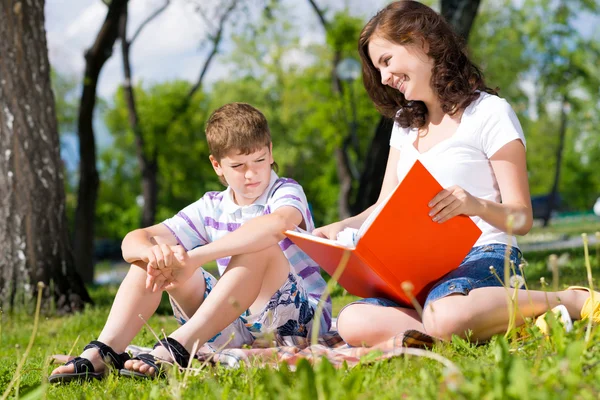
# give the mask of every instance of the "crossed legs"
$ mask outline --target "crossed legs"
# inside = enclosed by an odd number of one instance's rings
[[[424,311],[422,321],[415,310],[397,307],[384,307],[367,304],[357,304],[346,307],[338,317],[338,330],[343,339],[349,344],[355,346],[372,346],[410,329],[422,330],[435,337],[448,340],[454,334],[463,337],[470,331],[472,340],[487,340],[492,336],[507,330],[509,321],[509,312],[506,289],[499,287],[486,287],[472,290],[468,295],[451,295],[430,303]],[[516,316],[516,326],[521,325],[526,317],[535,317],[560,304],[564,304],[573,319],[579,319],[582,306],[589,295],[587,291],[569,290],[558,292],[550,292],[517,290],[517,299],[519,311]]]

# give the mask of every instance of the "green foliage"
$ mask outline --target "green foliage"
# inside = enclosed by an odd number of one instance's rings
[[[155,159],[158,165],[158,207],[156,222],[172,216],[185,206],[195,201],[207,191],[222,189],[208,159],[209,155],[203,128],[208,114],[204,93],[198,93],[187,101],[186,96],[190,89],[190,83],[179,81],[154,85],[147,88],[139,85],[135,89],[140,128],[145,144],[143,151],[148,160]],[[129,231],[139,226],[141,211],[135,200],[141,193],[139,161],[136,157],[135,137],[128,121],[128,111],[123,92],[119,90],[115,95],[114,104],[106,113],[105,121],[114,138],[114,145],[101,153],[100,174],[103,180],[100,188],[97,211],[98,226],[97,237],[121,238]]]
[[[567,131],[559,189],[564,208],[572,210],[589,210],[600,192],[598,176],[600,140],[595,133],[598,121],[597,109],[598,98],[600,54],[598,42],[593,37],[586,37],[577,22],[585,16],[600,19],[598,6],[591,1],[551,2],[540,0],[529,0],[521,4],[505,0],[500,2],[482,4],[471,34],[469,44],[475,60],[480,64],[491,87],[500,86],[500,95],[507,98],[519,116],[526,135],[528,148],[527,154],[531,193],[536,195],[549,193],[553,183],[560,124],[560,108],[563,100],[569,104]]]
[[[356,43],[364,21],[342,10],[330,18],[324,44],[308,41],[299,26],[293,24],[295,7],[272,0],[260,19],[252,25],[234,24],[231,52],[214,60],[226,65],[229,72],[225,78],[199,90],[193,98],[185,101],[191,83],[178,81],[149,85],[139,84],[135,89],[141,130],[145,141],[144,154],[158,161],[159,191],[157,222],[167,218],[208,191],[222,189],[208,163],[208,153],[203,132],[206,119],[212,110],[230,101],[245,101],[258,107],[268,118],[274,141],[274,153],[282,175],[296,179],[305,189],[318,226],[338,219],[338,182],[335,152],[352,128],[351,101],[356,102],[359,151],[351,154],[352,161],[360,168],[380,117],[359,81],[342,84],[342,94],[334,93],[332,82],[334,57],[356,57]],[[469,51],[484,72],[489,86],[498,87],[516,111],[526,133],[530,184],[532,195],[548,194],[553,182],[560,116],[557,111],[563,96],[567,96],[571,109],[568,117],[567,136],[559,191],[565,208],[572,210],[589,210],[600,190],[600,137],[595,133],[600,120],[597,110],[600,69],[600,43],[578,30],[577,22],[584,16],[598,18],[598,7],[594,1],[550,2],[539,0],[514,1],[503,0],[496,2],[482,2],[470,36]],[[129,127],[126,103],[122,92],[118,91],[106,112],[105,121],[115,140],[99,157],[101,183],[97,211],[98,236],[117,239],[138,226],[140,210],[135,201],[141,192],[140,174],[133,133]],[[63,127],[75,121],[74,83],[54,75],[58,114]],[[73,184],[67,189],[67,204],[74,209],[76,199]],[[431,5],[438,6],[439,2],[430,0]]]

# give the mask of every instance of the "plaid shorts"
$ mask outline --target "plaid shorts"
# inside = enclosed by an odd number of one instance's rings
[[[308,337],[311,328],[315,309],[308,299],[308,295],[301,278],[290,272],[286,281],[260,312],[251,315],[248,309],[237,319],[211,339],[203,346],[205,350],[214,351],[227,348],[240,348],[246,345],[252,345],[255,340],[260,339],[270,340],[274,337]],[[180,324],[185,324],[189,318],[178,305],[174,299],[170,297],[170,301],[175,317]],[[206,287],[204,295],[205,300],[213,289],[218,280],[202,269]]]

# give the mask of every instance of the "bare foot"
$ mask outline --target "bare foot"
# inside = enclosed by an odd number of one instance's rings
[[[591,294],[590,290],[570,288],[566,290],[562,293],[560,297],[564,304],[567,308],[571,317],[578,320],[582,318],[581,313],[583,307],[586,301],[590,298]],[[594,292],[594,302],[596,303],[600,301],[600,292]]]

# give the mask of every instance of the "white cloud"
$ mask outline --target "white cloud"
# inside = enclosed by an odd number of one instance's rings
[[[176,79],[184,79],[195,82],[209,50],[207,46],[202,46],[206,33],[205,23],[194,9],[194,3],[189,0],[173,0],[166,10],[145,28],[131,48],[131,56],[134,80],[150,83]],[[46,27],[51,65],[60,72],[80,80],[85,66],[84,51],[92,45],[106,16],[107,6],[100,0],[46,0]],[[324,43],[324,32],[316,15],[307,1],[287,0],[286,4],[300,33],[300,42],[302,47],[315,43]],[[123,78],[119,43],[116,43],[113,56],[104,65],[98,84],[98,92],[100,96],[110,99]],[[360,0],[323,0],[318,3],[324,9],[328,9],[328,18],[337,11],[347,8],[354,15],[366,18],[371,16],[389,1],[375,0],[368,2]],[[130,0],[128,30],[129,38],[133,35],[140,23],[163,4],[163,0]],[[206,85],[230,74],[230,69],[216,58],[212,63],[205,78]],[[294,64],[304,65],[308,60],[300,50],[291,55]],[[225,52],[232,51],[231,43],[226,37],[219,48]],[[219,0],[197,2],[204,6],[219,5]],[[256,18],[260,13],[251,11],[242,17]]]

